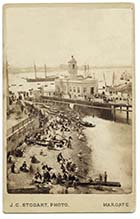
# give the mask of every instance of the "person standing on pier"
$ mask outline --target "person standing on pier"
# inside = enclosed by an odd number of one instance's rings
[[[102,182],[102,176],[103,175],[99,174],[99,181]]]
[[[104,182],[107,182],[107,172],[105,170],[104,175]]]

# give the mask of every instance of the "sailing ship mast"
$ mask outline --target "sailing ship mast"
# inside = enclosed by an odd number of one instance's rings
[[[106,88],[107,86],[105,74],[103,71],[103,77],[105,85]]]
[[[86,76],[86,65],[84,65],[84,72]]]
[[[89,63],[87,66],[88,76],[89,74]]]
[[[45,63],[44,67],[45,71],[45,78],[47,78],[47,68]]]
[[[115,80],[115,72],[113,72],[112,81],[112,88],[114,86]]]

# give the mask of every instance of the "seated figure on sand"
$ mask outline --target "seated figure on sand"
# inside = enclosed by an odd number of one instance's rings
[[[11,166],[11,173],[18,174],[20,172],[16,164],[16,162],[13,162]]]
[[[20,168],[21,171],[25,172],[29,172],[29,166],[28,168],[27,164],[25,160]]]
[[[40,162],[37,158],[35,154],[32,156],[31,157],[31,163],[40,163]]]
[[[35,183],[42,183],[44,179],[44,178],[40,173],[38,170],[33,177],[32,182]]]

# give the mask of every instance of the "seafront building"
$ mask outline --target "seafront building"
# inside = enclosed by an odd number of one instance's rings
[[[94,78],[86,76],[80,75],[78,75],[78,68],[76,59],[72,56],[70,61],[68,63],[68,68],[69,76],[61,78],[55,80],[55,91],[56,95],[60,95],[64,97],[68,97],[74,99],[82,99],[91,98],[96,94],[98,93],[98,81]]]
[[[96,101],[103,101],[103,97],[106,97],[106,100],[118,99],[119,100],[127,99],[132,97],[132,82],[131,73],[132,69],[128,66],[118,67],[93,67],[89,69],[89,65],[80,66],[78,67],[76,59],[72,56],[68,63],[67,68],[63,74],[59,74],[59,77],[54,80],[43,85],[32,91],[34,97],[38,99],[41,96],[58,97],[63,98],[87,100],[91,100],[93,101],[97,98],[99,99]]]

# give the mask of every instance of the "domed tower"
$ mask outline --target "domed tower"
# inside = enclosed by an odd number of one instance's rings
[[[71,78],[74,79],[77,77],[77,73],[78,67],[77,66],[77,62],[73,56],[71,56],[71,59],[68,63],[68,71],[70,75]]]

